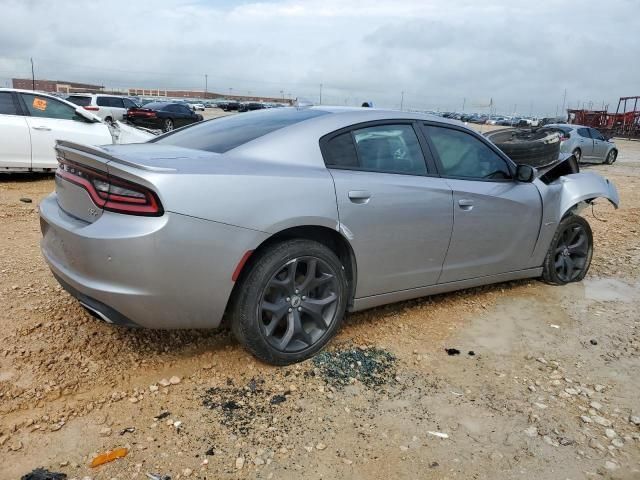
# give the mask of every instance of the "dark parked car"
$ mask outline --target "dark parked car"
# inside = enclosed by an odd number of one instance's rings
[[[235,111],[239,110],[240,106],[239,102],[233,101],[226,101],[228,102],[223,102],[218,105],[223,111]]]
[[[249,103],[245,103],[241,104],[238,110],[240,112],[244,112],[258,110],[267,108],[265,104],[256,102],[247,102]]]
[[[126,120],[135,125],[148,128],[159,129],[165,132],[203,120],[202,115],[195,113],[186,103],[168,102],[152,102],[138,108],[131,108],[127,111]]]

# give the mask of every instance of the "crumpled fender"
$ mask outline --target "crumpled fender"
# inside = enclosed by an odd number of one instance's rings
[[[608,199],[614,206],[617,209],[619,205],[619,195],[615,186],[612,182],[598,174],[593,172],[571,174],[562,176],[553,182],[562,186],[560,197],[560,219],[570,210],[581,203],[590,200],[601,197]]]

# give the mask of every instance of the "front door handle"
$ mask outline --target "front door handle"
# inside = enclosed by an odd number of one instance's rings
[[[371,197],[371,193],[367,191],[361,190],[354,190],[348,192],[348,196],[350,200],[354,203],[367,204]]]
[[[31,128],[35,129],[33,130],[46,131],[51,131],[51,128],[44,126],[35,126]]]
[[[460,208],[464,210],[469,211],[473,209],[474,204],[473,200],[465,199],[460,199],[458,202]]]

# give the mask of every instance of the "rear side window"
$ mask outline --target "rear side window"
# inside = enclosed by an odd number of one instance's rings
[[[585,138],[591,138],[589,133],[589,129],[587,128],[578,128],[577,131],[579,135]]]
[[[0,114],[11,115],[18,115],[19,113],[14,101],[13,96],[11,92],[0,92]]]
[[[91,105],[91,97],[81,96],[71,96],[67,98],[67,100],[79,106],[87,106]]]
[[[427,168],[418,139],[412,125],[406,124],[395,124],[391,125],[380,125],[364,128],[341,134],[330,139],[322,149],[327,167],[363,170],[384,173],[392,173],[422,175],[427,174]]]
[[[283,108],[264,110],[253,113],[223,117],[208,121],[195,124],[191,126],[160,137],[149,142],[220,153],[224,153],[267,134],[305,120],[327,114],[325,111],[310,109]]]
[[[356,151],[352,137],[351,132],[346,132],[330,139],[326,144],[324,151],[325,163],[328,167],[347,168],[359,168],[359,164]]]
[[[98,106],[109,107],[124,108],[122,99],[117,97],[103,97],[99,96],[98,98],[97,96],[97,104]]]

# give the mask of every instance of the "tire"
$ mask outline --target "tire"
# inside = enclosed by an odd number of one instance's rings
[[[558,133],[552,130],[539,129],[535,130],[527,129],[512,128],[499,130],[492,132],[488,132],[485,136],[490,140],[517,164],[526,164],[535,167],[540,167],[548,165],[558,160],[560,149],[560,137]]]
[[[542,281],[552,285],[564,285],[571,282],[579,282],[584,278],[589,269],[593,253],[593,238],[591,229],[589,224],[584,218],[577,215],[567,215],[560,223],[552,240],[543,265]]]
[[[175,128],[173,120],[169,118],[168,118],[164,120],[163,125],[162,131],[166,133],[171,131]]]
[[[608,154],[606,158],[604,163],[608,165],[611,165],[616,161],[617,157],[617,151],[614,149],[612,149]]]
[[[581,162],[582,154],[580,149],[578,148],[576,148],[572,153],[572,154],[576,159],[579,164]]]
[[[111,124],[115,122],[113,121],[112,117],[108,116],[109,117],[105,117],[104,121],[107,123]]]
[[[341,326],[346,308],[348,287],[345,271],[339,259],[329,248],[315,241],[300,239],[295,239],[270,246],[255,259],[249,271],[243,274],[235,294],[230,312],[231,328],[238,341],[251,353],[264,362],[274,365],[286,365],[302,361],[311,357],[325,346]],[[307,276],[314,261],[313,276]],[[317,313],[313,316],[309,313],[313,310]]]

